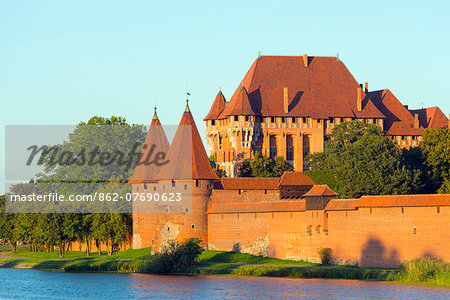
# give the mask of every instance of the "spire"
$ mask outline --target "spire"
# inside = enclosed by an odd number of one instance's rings
[[[189,102],[188,98],[187,100],[186,98],[186,105],[185,112],[189,112],[190,114]]]
[[[154,114],[152,119],[151,126],[156,125],[161,125],[161,123],[159,119],[157,113],[157,109],[155,105],[154,110]]]
[[[184,179],[188,180],[193,179],[205,179],[214,180],[218,179],[212,168],[191,112],[187,106],[183,114],[171,145],[169,149],[168,158],[170,162],[162,167],[157,177],[158,180],[165,180]],[[190,147],[192,151],[188,151]]]
[[[204,121],[209,120],[216,120],[225,108],[226,104],[226,100],[223,94],[219,88],[219,91],[213,103],[207,116],[203,119]]]
[[[132,177],[129,181],[129,183],[141,183],[150,182],[154,181],[158,172],[160,171],[161,167],[159,167],[154,164],[149,164],[148,162],[153,159],[152,155],[161,152],[167,154],[169,149],[169,144],[163,128],[159,119],[156,112],[156,106],[155,108],[155,112],[144,143],[143,147],[141,151],[139,162],[142,162],[137,165],[134,173]]]

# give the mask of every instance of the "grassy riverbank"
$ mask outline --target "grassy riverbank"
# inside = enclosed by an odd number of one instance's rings
[[[301,278],[350,279],[388,281],[396,283],[411,285],[423,285],[433,287],[450,287],[450,272],[449,265],[439,260],[428,258],[416,260],[404,265],[399,269],[382,269],[362,268],[351,266],[323,265],[302,261],[294,261],[263,257],[240,253],[205,250],[196,260],[196,264],[183,274],[188,275],[218,275],[241,276],[270,277]],[[0,254],[11,258],[0,258],[0,267],[36,269],[71,272],[119,272],[128,273],[132,272],[147,273],[146,266],[151,259],[150,248],[135,250],[131,249],[114,253],[110,257],[105,253],[92,253],[90,257],[86,257],[84,252],[74,251],[69,251],[64,259],[60,259],[57,252],[30,252],[25,248],[21,248],[15,253],[3,250]]]

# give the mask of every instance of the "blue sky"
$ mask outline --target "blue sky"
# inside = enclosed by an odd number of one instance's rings
[[[186,85],[192,95],[190,105],[201,134],[204,135],[205,128],[203,120],[220,86],[228,100],[260,50],[263,55],[334,55],[338,52],[341,59],[359,82],[369,81],[369,89],[389,88],[405,104],[414,109],[423,106],[439,106],[447,116],[450,112],[450,40],[449,1],[406,2],[384,1],[368,4],[361,1],[254,1],[250,2],[232,1],[211,2],[179,1],[14,1],[2,0],[0,4],[0,76],[1,126],[19,124],[70,125],[97,115],[119,115],[134,123],[149,123],[156,103],[161,121],[165,124],[177,124],[184,109]],[[0,134],[0,179],[4,181],[4,130]],[[0,194],[4,187],[0,183]]]

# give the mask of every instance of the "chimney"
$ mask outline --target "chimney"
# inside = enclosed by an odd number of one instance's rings
[[[303,55],[303,61],[305,69],[306,68],[308,68],[308,55],[306,54]]]
[[[289,103],[288,92],[288,88],[286,87],[284,87],[283,92],[284,107],[284,111],[286,115],[289,111]]]
[[[362,110],[362,88],[359,86],[357,89],[357,108],[358,112],[361,112]]]
[[[419,120],[417,112],[415,115],[414,113],[414,127],[415,129],[419,129]]]
[[[368,82],[365,82],[365,91],[367,94],[368,90]]]
[[[404,106],[408,111],[409,107],[408,105],[404,105]]]

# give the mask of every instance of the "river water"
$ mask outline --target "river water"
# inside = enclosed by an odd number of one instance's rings
[[[0,269],[0,299],[142,299],[155,298],[164,299],[168,298],[189,299],[195,298],[208,299],[275,299],[279,298],[326,299],[332,298],[351,299],[450,299],[450,290],[403,286],[386,283],[351,280],[292,279],[239,277],[211,276],[166,276],[131,274],[75,273],[68,273],[18,269]]]

